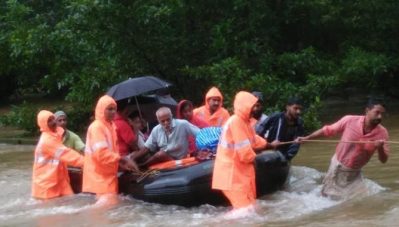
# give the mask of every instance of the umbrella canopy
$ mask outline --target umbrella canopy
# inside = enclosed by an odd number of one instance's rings
[[[169,94],[150,94],[152,95],[147,95],[133,96],[135,97],[119,100],[117,102],[118,106],[123,103],[127,103],[129,109],[133,112],[137,111],[141,118],[145,119],[149,124],[150,130],[158,123],[155,112],[161,107],[169,107],[171,110],[173,115],[175,115],[177,104],[176,100]]]
[[[158,122],[155,113],[160,107],[169,107],[174,115],[175,115],[177,103],[176,100],[169,95],[150,95],[146,96],[138,96],[130,100],[132,111],[139,111],[140,115],[149,123],[150,127],[151,128],[157,124],[158,124]],[[136,102],[137,99],[137,104]]]
[[[116,100],[120,100],[131,97],[136,96],[143,94],[161,89],[165,89],[173,85],[154,76],[144,76],[142,77],[130,78],[113,86],[108,90],[107,95],[111,96]]]

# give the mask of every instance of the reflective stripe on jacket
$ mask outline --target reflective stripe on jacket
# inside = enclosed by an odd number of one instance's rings
[[[95,112],[96,118],[94,122],[89,126],[87,134],[85,152],[82,191],[98,194],[117,193],[118,191],[118,182],[117,175],[120,156],[118,152],[117,139],[115,125],[111,122],[106,121],[104,114],[106,108],[110,105],[116,105],[115,101],[109,96],[103,96],[98,101]]]
[[[213,175],[212,188],[216,189],[225,190],[242,191],[245,193],[252,192],[256,193],[255,180],[254,160],[256,155],[253,149],[255,147],[262,147],[266,145],[266,141],[262,138],[256,135],[254,128],[251,125],[250,115],[252,107],[257,101],[256,97],[247,92],[240,92],[236,95],[234,103],[235,113],[224,125],[217,151]]]
[[[53,115],[50,111],[40,111],[38,115],[38,124],[42,132],[41,136],[35,150],[32,177],[32,196],[41,199],[48,199],[61,196],[73,194],[71,187],[67,169],[67,165],[78,167],[82,167],[83,163],[83,157],[78,152],[66,147],[62,143],[62,137],[63,129],[59,127],[57,128],[57,132],[54,132],[49,129],[47,124],[49,117]]]

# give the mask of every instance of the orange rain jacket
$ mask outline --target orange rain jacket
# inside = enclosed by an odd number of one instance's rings
[[[193,110],[194,116],[199,118],[203,120],[209,124],[209,126],[221,127],[227,120],[230,116],[230,115],[226,109],[222,107],[223,103],[223,97],[220,91],[216,87],[212,87],[207,93],[205,99],[205,105],[204,105]],[[220,97],[221,99],[220,105],[216,112],[214,112],[211,116],[211,114],[209,110],[209,99],[212,97]]]
[[[89,126],[87,134],[86,143],[83,176],[82,192],[89,192],[97,194],[114,194],[118,193],[118,182],[117,175],[120,156],[118,152],[116,128],[113,122],[110,122],[105,119],[105,110],[110,105],[116,105],[116,102],[109,96],[105,95],[101,97],[97,103],[95,111],[95,121]]]
[[[77,152],[63,145],[62,138],[64,130],[58,126],[56,132],[51,131],[48,125],[48,119],[54,114],[45,110],[39,112],[37,118],[37,122],[41,132],[41,135],[38,143],[35,149],[32,179],[32,197],[40,199],[48,199],[61,196],[73,194],[70,183],[67,167],[69,165],[79,167],[83,166],[83,157]]]
[[[234,103],[234,115],[230,117],[224,126],[218,146],[214,168],[212,186],[213,189],[218,189],[226,191],[242,192],[242,196],[249,195],[253,195],[255,201],[256,195],[254,160],[256,156],[256,154],[252,148],[258,148],[266,146],[267,141],[258,136],[250,122],[256,119],[251,119],[251,110],[254,104],[257,102],[257,98],[250,93],[241,91],[236,95]]]

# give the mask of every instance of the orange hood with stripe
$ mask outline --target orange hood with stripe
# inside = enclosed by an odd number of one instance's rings
[[[230,117],[224,126],[222,132],[218,146],[217,151],[213,175],[212,188],[229,191],[239,191],[244,194],[252,194],[256,195],[254,161],[256,155],[253,149],[255,147],[266,146],[266,140],[256,135],[254,128],[250,124],[252,106],[257,102],[257,98],[248,92],[241,91],[237,93],[234,102],[234,115]]]
[[[114,99],[110,96],[104,95],[98,101],[95,110],[95,121],[89,126],[87,134],[85,152],[85,162],[83,174],[83,182],[82,191],[98,194],[109,194],[107,193],[116,194],[118,191],[118,183],[117,179],[118,165],[120,158],[118,151],[116,129],[114,123],[109,121],[105,117],[105,111],[110,106],[114,106],[116,110],[117,105]]]
[[[35,150],[32,177],[32,196],[41,199],[48,199],[61,196],[73,194],[69,181],[69,177],[67,169],[67,165],[78,167],[82,167],[83,163],[83,157],[78,152],[66,147],[62,143],[62,136],[63,130],[61,127],[57,127],[56,132],[52,131],[48,126],[48,120],[54,114],[49,111],[43,110],[39,112],[37,119],[37,123],[42,133]]]

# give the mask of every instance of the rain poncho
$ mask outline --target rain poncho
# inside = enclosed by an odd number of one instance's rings
[[[73,194],[70,183],[67,167],[67,165],[78,167],[83,166],[83,157],[78,152],[71,149],[62,144],[62,135],[64,130],[59,126],[54,133],[48,126],[48,119],[54,114],[45,110],[38,112],[37,120],[41,133],[40,138],[35,150],[32,178],[32,196],[41,199],[47,199],[67,195]]]
[[[256,196],[255,174],[254,161],[256,154],[253,148],[265,146],[267,142],[256,134],[254,129],[251,125],[251,110],[253,106],[257,101],[257,98],[248,92],[240,92],[235,96],[234,107],[234,115],[230,117],[224,126],[222,132],[217,150],[213,173],[212,188],[222,190],[232,204],[234,208],[237,208],[250,205],[255,202]]]
[[[202,106],[195,109],[194,110],[194,116],[195,116],[203,120],[209,124],[209,126],[221,127],[227,120],[230,116],[230,115],[226,109],[222,107],[223,99],[223,97],[221,93],[216,87],[212,87],[207,93],[205,99],[205,105]],[[210,113],[209,106],[209,99],[212,97],[219,97],[221,100],[219,108],[212,114]]]
[[[118,191],[118,182],[117,175],[120,156],[118,152],[117,137],[114,123],[110,122],[105,119],[105,110],[108,106],[113,105],[116,107],[116,102],[109,96],[105,95],[100,98],[95,109],[95,121],[89,126],[87,134],[85,153],[85,163],[83,173],[83,181],[82,192],[89,192],[97,194],[109,194],[107,193],[116,194]]]

